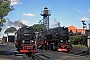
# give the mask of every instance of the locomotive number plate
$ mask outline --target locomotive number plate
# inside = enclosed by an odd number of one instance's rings
[[[52,44],[56,44],[54,43],[49,43]]]
[[[30,49],[30,47],[27,47],[27,49]]]

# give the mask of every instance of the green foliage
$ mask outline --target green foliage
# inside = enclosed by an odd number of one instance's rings
[[[13,32],[18,30],[14,27],[9,27],[11,28],[7,28],[4,33]]]
[[[37,32],[41,31],[42,27],[41,28],[41,24],[35,24],[32,26],[35,32]]]
[[[87,43],[87,36],[70,36],[71,43],[75,45],[85,45],[86,47]]]
[[[3,23],[6,22],[6,19],[2,19],[0,22],[1,25]]]
[[[72,44],[80,44],[81,40],[82,40],[82,36],[71,36],[70,39]]]
[[[0,18],[4,18],[2,17],[7,16],[10,11],[14,10],[13,6],[10,6],[10,1],[7,0],[7,2],[2,2],[4,1],[0,0]]]
[[[8,13],[12,11],[13,10],[14,10],[13,6],[10,5],[10,1],[9,0],[5,0],[7,1],[5,2],[2,0],[0,0],[0,24],[2,24],[6,22],[6,19],[4,17],[8,15]]]
[[[78,44],[76,45],[72,44],[72,47],[87,47],[84,45]]]

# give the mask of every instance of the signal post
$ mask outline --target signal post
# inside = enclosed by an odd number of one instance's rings
[[[89,51],[89,57],[90,55],[90,30],[86,30],[87,38],[87,44]]]

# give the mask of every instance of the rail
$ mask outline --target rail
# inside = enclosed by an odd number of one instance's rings
[[[32,60],[51,60],[51,58],[41,53],[33,53],[32,56]]]
[[[31,57],[29,56],[25,53],[24,52],[23,56],[25,59],[30,60],[31,60]]]

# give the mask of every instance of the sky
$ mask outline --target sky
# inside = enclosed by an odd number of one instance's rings
[[[82,28],[82,22],[80,21],[85,20],[85,22],[87,25],[87,27],[89,22],[90,24],[90,0],[11,0],[11,5],[14,6],[15,10],[11,11],[5,18],[7,18],[12,21],[21,20],[23,23],[28,25],[31,26],[34,24],[38,24],[39,20],[42,20],[42,16],[40,16],[42,10],[43,12],[44,8],[44,7],[48,7],[48,10],[50,10],[50,13],[51,15],[49,19],[51,20],[49,20],[50,24],[50,27],[55,27],[57,22],[60,22],[60,25],[63,26],[70,26],[72,25],[76,27],[77,28]]]

